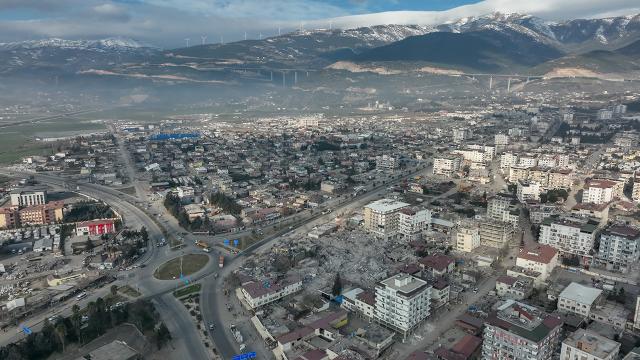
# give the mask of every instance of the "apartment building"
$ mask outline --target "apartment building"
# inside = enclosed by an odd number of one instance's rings
[[[537,182],[533,181],[525,180],[519,180],[517,184],[517,197],[519,201],[523,203],[531,200],[536,201],[540,201],[540,196],[541,190],[540,186]]]
[[[483,336],[482,359],[491,360],[509,359],[514,360],[550,360],[558,347],[562,324],[562,320],[535,307],[512,300],[508,300],[486,319]]]
[[[617,359],[621,344],[615,341],[611,340],[592,331],[584,329],[578,329],[567,337],[562,343],[560,360],[612,360]]]
[[[526,248],[521,248],[516,259],[516,266],[521,267],[528,270],[537,272],[541,274],[540,276],[544,281],[549,277],[554,269],[558,264],[558,251],[554,248],[548,245],[537,245],[537,246]]]
[[[602,232],[600,239],[599,251],[596,257],[596,263],[601,266],[605,266],[609,270],[627,272],[630,266],[640,260],[640,230],[636,228],[624,225],[611,225]]]
[[[562,291],[558,297],[558,311],[564,313],[572,313],[585,318],[588,318],[592,310],[603,298],[603,290],[582,285],[573,281]]]
[[[529,167],[519,165],[515,165],[510,167],[509,170],[508,182],[511,183],[515,183],[519,180],[527,180],[529,175]]]
[[[407,208],[410,204],[390,199],[382,199],[372,202],[364,207],[364,227],[366,231],[381,239],[390,239],[399,236],[400,210]]]
[[[375,317],[378,322],[402,335],[403,339],[418,325],[430,315],[431,286],[426,281],[405,273],[400,273],[377,283],[375,291]]]
[[[343,299],[341,306],[349,311],[354,312],[367,319],[368,320],[373,320],[375,313],[375,295],[373,292],[364,290],[359,288],[355,288],[343,293]]]
[[[278,300],[286,296],[302,290],[302,279],[294,275],[290,275],[285,279],[275,282],[268,280],[260,282],[258,281],[251,281],[242,285],[240,289],[244,302],[249,309],[253,310],[260,307]]]
[[[499,148],[504,148],[509,145],[509,137],[507,134],[499,133],[494,136],[494,145]]]
[[[533,286],[534,280],[528,277],[524,276],[513,277],[508,275],[502,275],[496,281],[496,294],[503,298],[515,300],[523,300],[530,296],[533,291]]]
[[[449,177],[460,171],[462,160],[462,156],[451,155],[446,156],[440,156],[434,158],[433,167],[433,175],[441,175]]]
[[[511,224],[515,227],[517,227],[519,222],[520,210],[518,207],[517,198],[511,194],[505,193],[499,193],[489,199],[487,205],[487,215],[489,219],[497,221],[507,222]]]
[[[47,201],[47,194],[46,190],[34,187],[28,187],[10,191],[11,206],[16,207],[28,207],[38,205],[44,205]]]
[[[481,245],[500,249],[507,245],[513,239],[514,233],[514,229],[511,224],[504,222],[489,220],[481,223],[479,228],[480,240]]]
[[[592,257],[591,252],[596,238],[599,221],[593,219],[564,216],[552,216],[545,219],[541,225],[539,239],[539,243],[549,245],[559,250],[561,256],[566,257],[578,256],[584,264],[590,264]]]
[[[584,189],[582,198],[582,202],[585,203],[601,204],[608,203],[613,200],[615,191],[614,189],[618,183],[610,180],[598,179],[592,179],[586,183]]]
[[[452,130],[452,134],[453,140],[456,143],[462,143],[466,140],[470,139],[473,135],[472,131],[470,129],[466,128],[456,128]]]
[[[428,229],[431,222],[431,211],[427,209],[416,209],[406,207],[408,208],[402,208],[399,212],[399,233],[402,238],[408,241],[419,240],[422,236],[422,232]]]
[[[509,168],[518,164],[518,155],[513,153],[507,152],[508,153],[503,153],[500,158],[500,168],[504,170]]]
[[[464,252],[471,252],[475,249],[480,246],[480,237],[479,228],[473,224],[468,226],[460,226],[456,233],[456,250]]]
[[[632,200],[637,202],[640,201],[640,175],[636,174],[634,177],[633,181],[632,196]]]
[[[381,156],[377,156],[376,159],[376,169],[381,170],[393,170],[398,168],[399,166],[399,162],[395,157],[387,155],[383,155]]]

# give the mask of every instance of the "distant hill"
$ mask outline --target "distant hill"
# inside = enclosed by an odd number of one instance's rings
[[[467,33],[458,33],[438,32],[420,36],[415,36],[389,45],[376,48],[354,57],[355,62],[397,62],[428,63],[441,67],[486,72],[505,72],[525,69],[562,56],[562,52],[554,47],[539,41],[533,37],[514,32],[504,32],[493,30],[481,30]]]

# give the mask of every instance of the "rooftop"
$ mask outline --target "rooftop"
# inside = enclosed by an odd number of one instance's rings
[[[548,245],[540,244],[534,247],[524,248],[520,249],[518,256],[519,259],[523,259],[540,263],[548,264],[557,256],[558,252],[556,249]]]
[[[522,303],[511,300],[507,300],[504,304],[500,306],[496,312],[488,317],[487,324],[495,326],[534,342],[539,342],[548,336],[551,331],[563,324],[560,318],[550,315],[535,307]]]
[[[603,234],[608,235],[614,235],[627,238],[632,240],[637,239],[640,235],[640,231],[636,228],[624,225],[612,225],[604,230]]]
[[[376,212],[385,213],[392,212],[403,208],[409,206],[409,204],[391,199],[381,199],[368,204],[364,207],[368,208]]]
[[[593,304],[598,297],[602,294],[603,290],[582,285],[578,283],[572,282],[563,290],[559,296],[559,298],[563,298],[581,303],[589,304]]]
[[[583,329],[578,329],[567,337],[563,342],[563,344],[579,349],[598,358],[607,358],[610,354],[619,352],[620,343],[616,342],[589,330]]]
[[[393,276],[380,282],[382,285],[392,289],[404,296],[410,297],[418,293],[427,287],[427,282],[423,280],[407,274],[401,273]]]

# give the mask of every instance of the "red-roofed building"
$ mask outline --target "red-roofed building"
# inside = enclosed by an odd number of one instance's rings
[[[478,337],[471,335],[466,335],[461,339],[455,343],[451,349],[447,349],[442,346],[435,351],[435,355],[440,359],[445,360],[470,360],[479,358],[481,348],[482,340]]]
[[[453,272],[455,266],[455,262],[453,258],[449,256],[442,254],[427,255],[418,261],[424,269],[434,277],[438,277],[443,276],[449,273]]]
[[[276,338],[278,344],[274,351],[277,359],[286,359],[285,353],[290,351],[299,344],[317,336],[322,338],[326,341],[331,342],[335,341],[338,335],[338,329],[348,323],[348,312],[342,309],[337,311],[328,313],[324,316],[302,327],[285,334],[281,335]]]
[[[622,193],[623,183],[605,179],[592,179],[587,181],[584,188],[582,200],[583,203],[588,203],[601,204],[611,202],[615,197],[619,197]]]
[[[116,232],[114,220],[110,219],[103,219],[101,220],[94,220],[76,223],[76,236],[91,235],[93,236],[97,235],[108,234]]]
[[[302,280],[297,276],[288,276],[287,278],[278,282],[273,282],[269,280],[261,282],[255,281],[251,281],[243,284],[240,290],[247,306],[252,310],[280,299],[286,296],[302,290]]]
[[[553,247],[548,245],[540,244],[534,247],[522,248],[520,251],[516,260],[516,266],[524,268],[528,270],[537,272],[541,274],[540,279],[544,281],[550,276],[552,271],[558,264],[558,251]]]

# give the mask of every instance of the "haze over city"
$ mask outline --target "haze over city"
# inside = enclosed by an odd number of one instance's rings
[[[640,358],[640,9],[637,1],[544,0],[530,1],[212,0],[55,0],[0,0],[0,360],[151,359],[399,360],[552,359],[627,360]]]

